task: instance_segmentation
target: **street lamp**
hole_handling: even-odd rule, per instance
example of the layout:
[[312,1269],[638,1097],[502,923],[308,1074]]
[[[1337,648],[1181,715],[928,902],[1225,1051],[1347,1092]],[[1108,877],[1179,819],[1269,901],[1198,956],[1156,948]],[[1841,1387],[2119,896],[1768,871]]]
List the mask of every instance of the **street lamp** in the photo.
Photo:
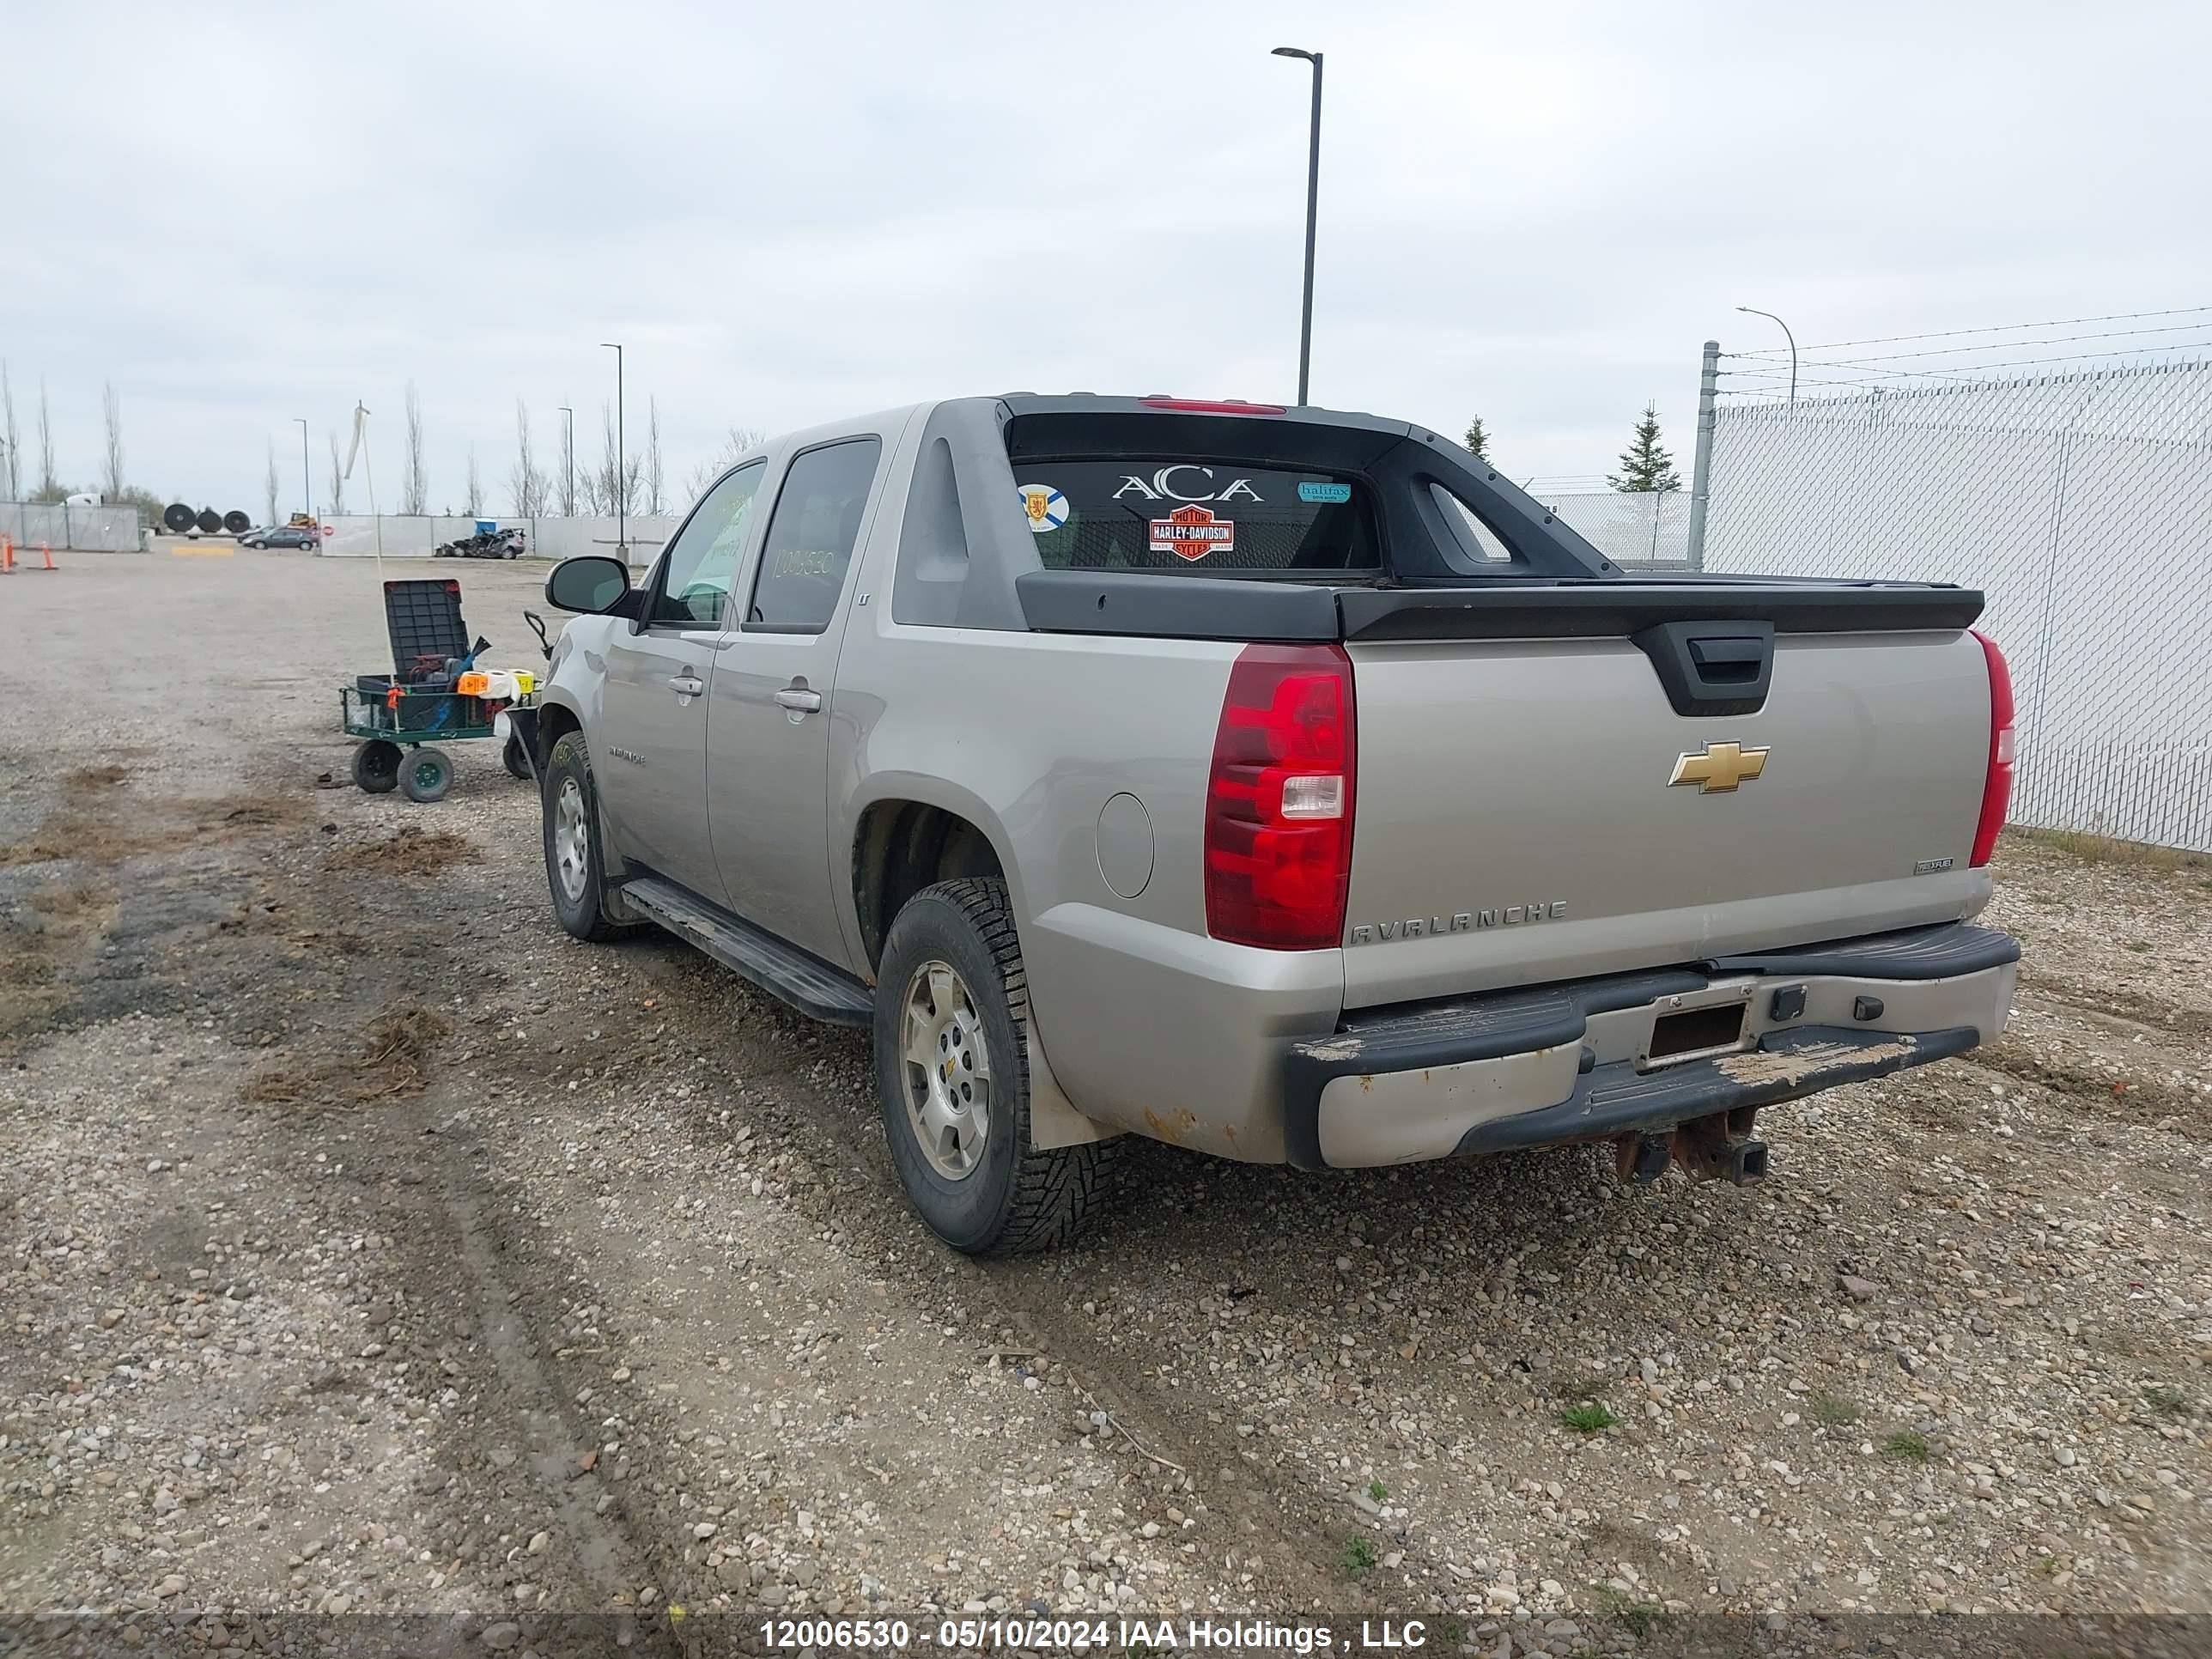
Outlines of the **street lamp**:
[[1796,388],[1798,359],[1793,335],[1785,322],[1774,313],[1752,307],[1739,306],[1734,308],[1741,313],[1759,315],[1777,322],[1782,328],[1789,344],[1790,355],[1790,368],[1789,401],[1794,404]]
[[1273,48],[1272,55],[1309,61],[1312,68],[1312,94],[1304,284],[1297,403],[1302,406],[1308,405],[1317,208],[1317,185],[1322,88],[1323,54],[1290,47]]
[[308,426],[306,417],[293,417],[302,429],[302,455],[303,503],[307,517],[319,524],[312,500],[312,490],[308,446]]
[[566,479],[563,501],[563,516],[574,516],[574,492],[573,438],[574,410],[568,406],[558,406],[567,418],[564,447]]
[[623,383],[623,348],[618,343],[600,343],[604,348],[615,349],[617,356],[617,447],[616,476],[614,479],[618,514],[617,554],[627,565],[628,553],[626,540],[626,510],[628,485]]

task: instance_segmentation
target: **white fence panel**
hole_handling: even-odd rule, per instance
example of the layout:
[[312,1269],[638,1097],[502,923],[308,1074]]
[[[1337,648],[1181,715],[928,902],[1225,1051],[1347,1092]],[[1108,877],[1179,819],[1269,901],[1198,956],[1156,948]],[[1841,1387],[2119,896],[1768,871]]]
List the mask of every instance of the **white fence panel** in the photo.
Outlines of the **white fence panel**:
[[54,550],[133,552],[143,550],[137,509],[124,506],[82,506],[0,503],[0,535],[12,541],[19,555],[27,548],[36,550],[42,544]]
[[[623,526],[613,517],[536,518],[487,515],[485,521],[501,528],[520,526],[524,530],[526,556],[556,560],[586,553],[615,555],[618,526],[626,533],[630,563],[640,568],[651,563],[679,521],[668,514],[631,517]],[[476,534],[478,520],[461,516],[362,515],[326,515],[323,553],[332,557],[373,557],[377,554],[380,526],[386,558],[428,558],[438,547]]]
[[2013,822],[2212,852],[2212,362],[2184,364],[1720,408],[1715,427],[1705,568],[1719,572],[1948,581],[1984,590],[1989,604],[1978,626],[2002,646],[2010,666],[2017,704],[2019,758]]

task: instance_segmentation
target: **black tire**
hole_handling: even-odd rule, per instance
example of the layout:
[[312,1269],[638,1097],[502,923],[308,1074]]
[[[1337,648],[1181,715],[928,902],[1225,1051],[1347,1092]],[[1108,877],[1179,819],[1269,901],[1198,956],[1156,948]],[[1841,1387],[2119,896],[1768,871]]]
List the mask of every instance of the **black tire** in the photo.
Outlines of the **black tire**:
[[520,733],[514,733],[507,738],[502,751],[502,763],[506,769],[515,778],[527,781],[534,776]]
[[[587,942],[603,942],[635,932],[644,924],[619,922],[610,917],[595,782],[587,747],[580,732],[570,731],[555,741],[547,762],[542,794],[542,844],[550,892],[558,921],[571,936]],[[563,797],[571,784],[575,788],[585,838],[578,880],[573,887],[564,878],[556,841]]]
[[[1102,1197],[1116,1142],[1097,1142],[1039,1152],[1031,1146],[1026,1044],[1028,1007],[1025,971],[1005,882],[1000,878],[965,878],[933,884],[907,902],[892,924],[879,964],[874,1027],[878,1089],[892,1160],[911,1202],[926,1224],[951,1247],[973,1255],[1002,1255],[1051,1249],[1073,1240]],[[910,1068],[902,1048],[909,986],[931,962],[945,963],[956,973],[978,1018],[991,1079],[987,1124],[973,1167],[957,1177],[942,1174],[925,1152],[908,1101],[921,1073]]]
[[399,787],[410,800],[426,805],[441,799],[450,791],[454,777],[454,764],[450,756],[436,747],[418,745],[404,759],[398,773]]
[[351,779],[362,792],[375,794],[388,793],[397,787],[403,752],[397,744],[379,738],[357,745],[351,761]]

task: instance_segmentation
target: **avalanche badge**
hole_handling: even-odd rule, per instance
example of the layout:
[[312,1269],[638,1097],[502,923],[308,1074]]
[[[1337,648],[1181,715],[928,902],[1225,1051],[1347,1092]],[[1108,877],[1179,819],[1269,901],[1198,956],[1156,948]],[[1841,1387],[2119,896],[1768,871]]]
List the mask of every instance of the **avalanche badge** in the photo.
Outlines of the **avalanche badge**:
[[1211,509],[1192,502],[1176,507],[1165,519],[1150,520],[1150,550],[1156,552],[1171,552],[1185,561],[1197,561],[1215,551],[1229,552],[1233,550],[1234,521],[1217,520]]

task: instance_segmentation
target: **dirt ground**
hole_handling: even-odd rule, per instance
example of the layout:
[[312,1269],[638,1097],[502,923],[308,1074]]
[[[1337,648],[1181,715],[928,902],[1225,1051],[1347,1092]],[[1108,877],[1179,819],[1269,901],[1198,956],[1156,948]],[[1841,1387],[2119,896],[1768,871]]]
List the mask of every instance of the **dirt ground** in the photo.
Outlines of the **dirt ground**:
[[[2212,868],[2115,863],[2011,840],[1990,918],[2027,945],[2014,1030],[1991,1050],[1767,1113],[1774,1175],[1764,1186],[1622,1188],[1583,1151],[1316,1177],[1132,1145],[1104,1224],[1065,1254],[979,1265],[938,1247],[902,1204],[882,1146],[862,1035],[814,1027],[669,939],[587,948],[558,932],[545,899],[535,799],[486,744],[462,745],[455,793],[433,806],[351,788],[334,686],[385,655],[373,564],[247,554],[79,559],[0,583],[0,1611],[451,1615],[480,1650],[518,1648],[556,1614],[598,1615],[637,1652],[678,1651],[710,1613],[1428,1615],[1449,1650],[1569,1653],[1711,1613],[2212,1613]],[[501,664],[538,660],[521,617],[542,566],[446,564]]]

